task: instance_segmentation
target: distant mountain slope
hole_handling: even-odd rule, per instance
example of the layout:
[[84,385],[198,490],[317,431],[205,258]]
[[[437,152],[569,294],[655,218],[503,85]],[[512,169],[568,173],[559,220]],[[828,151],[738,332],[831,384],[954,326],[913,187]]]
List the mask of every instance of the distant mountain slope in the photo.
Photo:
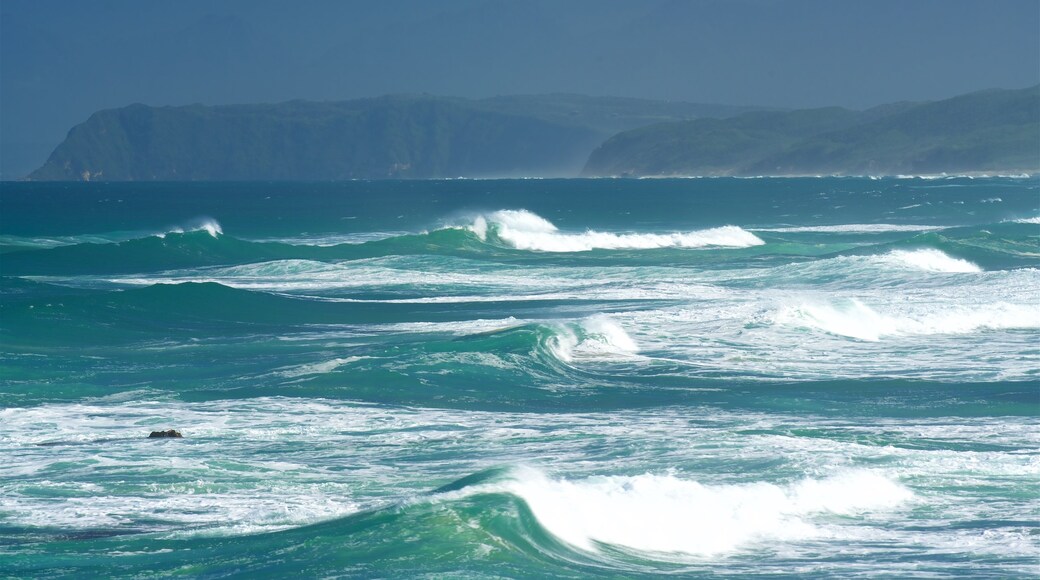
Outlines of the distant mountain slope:
[[707,104],[614,97],[592,97],[581,95],[556,93],[544,95],[518,95],[494,97],[473,102],[479,107],[508,114],[534,117],[550,121],[590,127],[602,133],[605,138],[619,132],[657,123],[706,117],[723,118],[762,108]]
[[593,152],[582,174],[591,175],[765,175],[844,174],[913,174],[1040,170],[1040,85],[1026,89],[983,91],[932,103],[889,105],[861,112],[830,108],[784,112],[752,112],[723,120],[711,119],[657,124],[617,134]]
[[573,176],[579,172],[593,148],[614,132],[657,121],[689,118],[701,113],[725,114],[743,111],[734,107],[561,95],[501,97],[480,101],[424,96],[393,96],[334,103],[294,102],[265,105],[150,107],[139,104],[95,113],[84,123],[73,128],[43,166],[28,176],[34,180],[327,180],[359,178],[409,178],[475,176]]

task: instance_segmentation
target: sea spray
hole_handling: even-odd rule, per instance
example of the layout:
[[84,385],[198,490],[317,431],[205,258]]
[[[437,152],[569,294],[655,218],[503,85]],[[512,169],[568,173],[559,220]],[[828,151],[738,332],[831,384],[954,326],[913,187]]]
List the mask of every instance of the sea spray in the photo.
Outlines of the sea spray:
[[157,237],[164,238],[169,234],[182,234],[188,232],[201,231],[205,231],[212,237],[216,238],[223,233],[223,229],[217,221],[211,218],[199,218],[190,221],[181,226],[177,226],[169,228],[165,231],[154,234]]

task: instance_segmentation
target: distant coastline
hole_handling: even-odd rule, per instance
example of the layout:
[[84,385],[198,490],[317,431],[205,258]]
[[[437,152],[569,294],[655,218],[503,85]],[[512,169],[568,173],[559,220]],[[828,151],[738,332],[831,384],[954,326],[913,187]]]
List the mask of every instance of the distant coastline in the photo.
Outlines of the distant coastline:
[[26,178],[33,181],[306,181],[385,179],[628,177],[945,176],[1019,176],[1040,173],[1040,85],[1024,89],[982,91],[929,103],[898,103],[856,112],[836,107],[787,111],[657,101],[560,95],[520,96],[475,100],[417,95],[384,97],[334,103],[295,101],[271,105],[152,107],[140,104],[98,112],[72,130],[44,164]]

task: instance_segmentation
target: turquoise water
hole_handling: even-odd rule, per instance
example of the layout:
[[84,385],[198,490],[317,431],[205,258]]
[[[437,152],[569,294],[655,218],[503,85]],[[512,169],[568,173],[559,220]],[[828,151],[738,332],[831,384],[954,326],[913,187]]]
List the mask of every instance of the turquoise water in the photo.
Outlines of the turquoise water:
[[[1036,177],[617,180],[463,180],[282,184],[2,184],[0,204],[0,577],[270,577],[633,577],[663,574],[1034,578],[1040,552],[1040,184]],[[149,440],[150,430],[181,430],[183,439]]]

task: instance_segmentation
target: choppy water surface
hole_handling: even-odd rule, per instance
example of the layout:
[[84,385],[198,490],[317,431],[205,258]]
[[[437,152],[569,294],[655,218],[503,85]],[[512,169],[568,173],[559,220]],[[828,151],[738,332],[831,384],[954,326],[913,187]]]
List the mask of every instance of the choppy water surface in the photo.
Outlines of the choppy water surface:
[[[553,577],[757,574],[1033,577],[1040,547],[1040,186],[1036,178],[996,178],[421,181],[314,184],[2,184],[0,207],[0,576],[305,576]],[[180,429],[183,440],[148,440],[150,430]]]

